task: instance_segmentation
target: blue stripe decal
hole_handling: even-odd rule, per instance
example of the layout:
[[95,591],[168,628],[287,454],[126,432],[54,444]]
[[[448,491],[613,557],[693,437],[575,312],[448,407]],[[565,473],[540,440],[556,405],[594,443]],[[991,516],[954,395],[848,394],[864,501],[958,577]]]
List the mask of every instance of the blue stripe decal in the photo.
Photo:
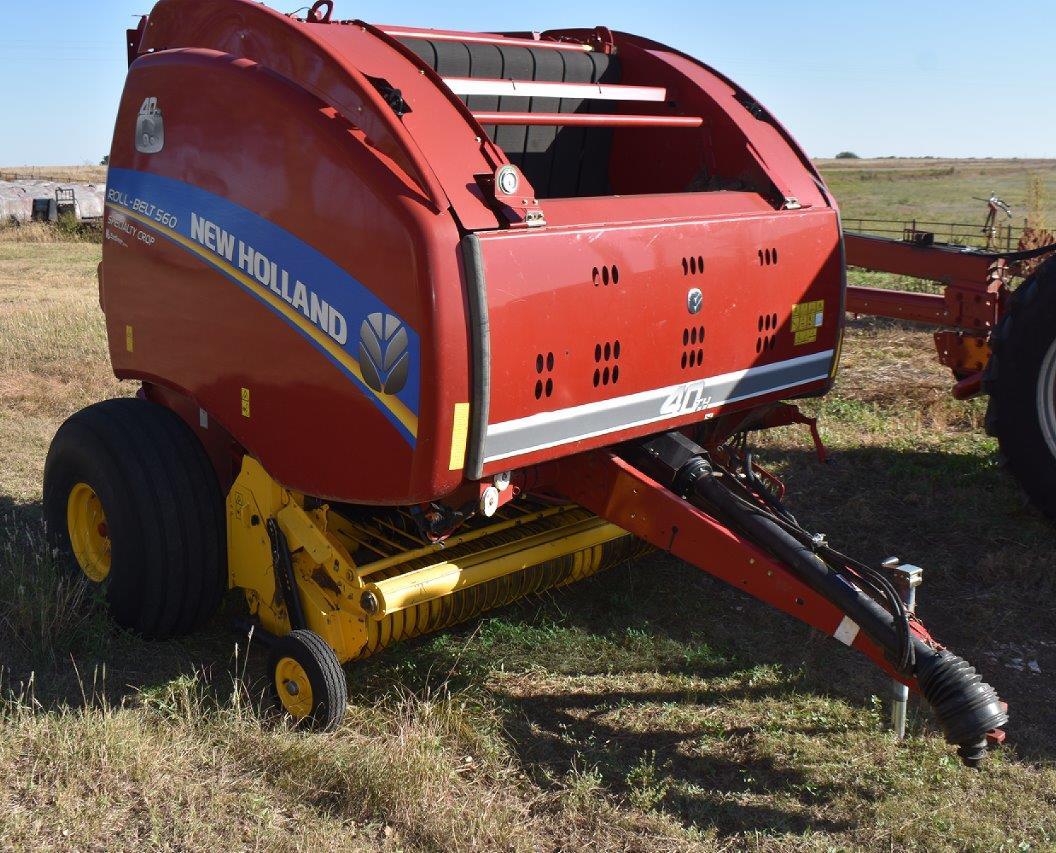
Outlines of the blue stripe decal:
[[[416,442],[420,389],[420,339],[417,333],[368,288],[343,269],[297,237],[247,209],[185,182],[133,170],[110,168],[106,202],[210,264],[225,277],[247,291],[311,343],[361,389],[413,447]],[[360,326],[372,314],[395,317],[406,330],[408,367],[405,384],[393,395],[376,390],[365,382],[359,363]]]

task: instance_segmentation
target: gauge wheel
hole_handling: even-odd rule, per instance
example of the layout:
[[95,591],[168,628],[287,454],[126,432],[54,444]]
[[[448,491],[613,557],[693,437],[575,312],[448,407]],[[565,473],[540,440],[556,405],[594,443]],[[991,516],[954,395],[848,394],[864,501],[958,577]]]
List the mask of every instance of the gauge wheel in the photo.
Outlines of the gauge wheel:
[[317,633],[302,629],[293,631],[277,640],[271,649],[269,658],[270,686],[272,695],[281,709],[291,717],[297,725],[317,731],[330,731],[339,726],[344,717],[348,700],[347,683],[344,672],[333,649]]

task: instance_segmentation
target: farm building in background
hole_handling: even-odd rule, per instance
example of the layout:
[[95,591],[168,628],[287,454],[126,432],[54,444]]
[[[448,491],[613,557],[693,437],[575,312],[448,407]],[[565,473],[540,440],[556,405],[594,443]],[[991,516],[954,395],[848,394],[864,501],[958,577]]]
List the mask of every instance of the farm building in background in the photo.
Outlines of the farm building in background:
[[98,220],[102,218],[105,201],[105,183],[66,182],[29,178],[15,177],[11,180],[0,180],[0,225],[21,224],[33,221],[56,222],[60,217],[71,215],[78,221]]

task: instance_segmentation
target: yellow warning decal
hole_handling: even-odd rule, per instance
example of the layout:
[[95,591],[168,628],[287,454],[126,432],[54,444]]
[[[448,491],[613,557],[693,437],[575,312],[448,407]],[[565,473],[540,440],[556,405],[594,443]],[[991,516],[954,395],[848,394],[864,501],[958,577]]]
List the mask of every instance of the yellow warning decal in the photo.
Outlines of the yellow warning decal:
[[132,353],[134,350],[134,336],[133,327],[130,325],[126,325],[126,348],[127,352]]
[[454,408],[452,434],[452,439],[449,470],[460,470],[464,468],[469,423],[470,403],[457,403]]
[[243,387],[241,390],[241,415],[246,418],[251,418],[250,395],[250,389]]
[[793,305],[791,320],[791,329],[794,335],[794,345],[800,345],[816,342],[817,338],[817,330],[823,325],[825,304],[823,299],[811,302]]

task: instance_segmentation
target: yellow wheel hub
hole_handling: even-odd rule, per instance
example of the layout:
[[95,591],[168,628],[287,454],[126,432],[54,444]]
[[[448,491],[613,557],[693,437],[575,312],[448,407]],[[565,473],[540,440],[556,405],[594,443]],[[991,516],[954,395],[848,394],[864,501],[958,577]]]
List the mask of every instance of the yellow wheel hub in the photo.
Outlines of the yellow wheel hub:
[[72,550],[80,568],[91,581],[100,583],[108,577],[111,569],[111,543],[106,516],[101,503],[95,491],[85,483],[77,483],[68,496],[67,515],[68,531]]
[[280,702],[288,713],[297,720],[302,720],[310,715],[314,707],[313,694],[307,674],[299,662],[291,657],[284,657],[279,660],[275,670],[275,685]]

